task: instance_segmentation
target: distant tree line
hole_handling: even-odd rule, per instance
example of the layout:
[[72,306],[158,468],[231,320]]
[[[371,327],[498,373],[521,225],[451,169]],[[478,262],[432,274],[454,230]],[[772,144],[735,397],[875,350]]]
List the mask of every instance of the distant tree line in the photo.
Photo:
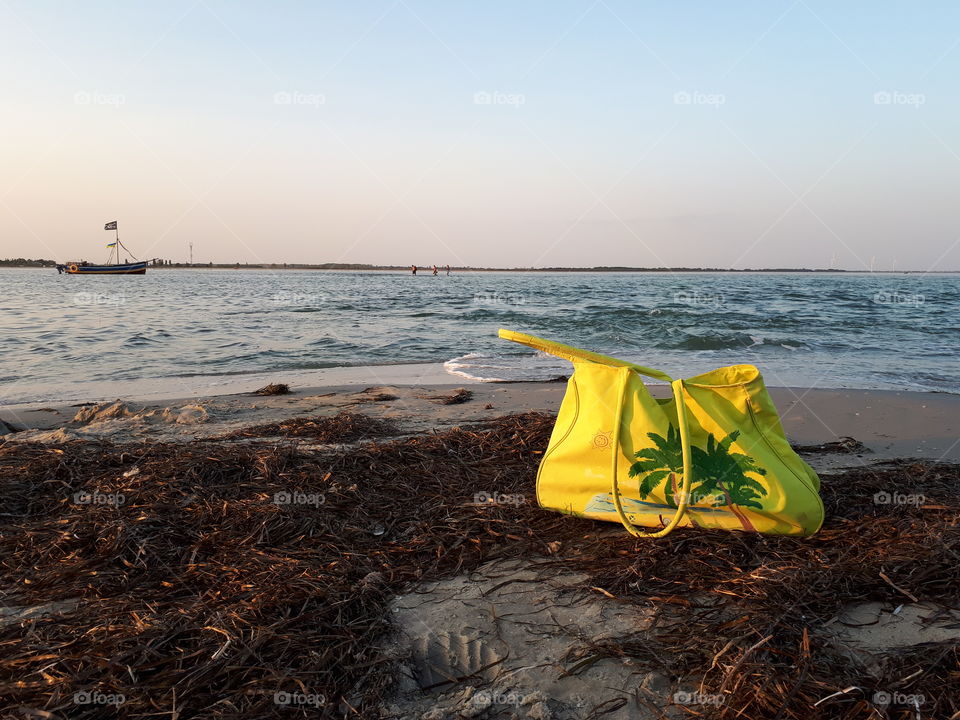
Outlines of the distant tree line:
[[6,259],[0,259],[0,266],[11,267],[55,267],[57,263],[53,260],[41,259],[11,258]]

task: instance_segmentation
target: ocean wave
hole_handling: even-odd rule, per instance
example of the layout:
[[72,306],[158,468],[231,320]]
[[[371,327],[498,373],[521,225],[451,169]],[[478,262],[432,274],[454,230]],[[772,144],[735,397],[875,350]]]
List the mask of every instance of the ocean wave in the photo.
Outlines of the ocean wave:
[[719,333],[700,335],[683,332],[680,336],[662,342],[657,345],[660,349],[691,351],[710,351],[776,349],[784,349],[790,351],[809,349],[808,343],[797,339],[789,338],[784,339],[767,337],[758,334],[744,333],[731,333],[727,334]]
[[476,381],[491,382],[543,381],[570,374],[571,367],[568,362],[543,353],[499,355],[475,352],[449,359],[442,365],[448,373]]

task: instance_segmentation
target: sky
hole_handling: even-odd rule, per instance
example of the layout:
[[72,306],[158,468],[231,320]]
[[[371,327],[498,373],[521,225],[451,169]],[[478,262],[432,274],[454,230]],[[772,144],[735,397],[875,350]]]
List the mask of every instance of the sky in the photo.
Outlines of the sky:
[[736,2],[535,1],[451,2],[412,0],[253,3],[223,0],[169,0],[159,3],[0,0],[0,257],[106,260],[107,221],[118,220],[121,239],[137,257],[186,261],[191,243],[195,262],[327,262],[532,267],[575,266],[811,267],[856,270],[960,270],[960,218],[956,196],[960,181],[960,4],[948,2],[830,2],[819,0]]

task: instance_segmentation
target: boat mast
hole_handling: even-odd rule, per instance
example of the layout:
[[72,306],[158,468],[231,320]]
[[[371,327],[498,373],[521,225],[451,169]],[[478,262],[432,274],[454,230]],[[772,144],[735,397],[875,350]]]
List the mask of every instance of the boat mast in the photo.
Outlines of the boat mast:
[[116,239],[117,245],[117,263],[119,266],[119,250],[121,247],[130,254],[134,261],[138,261],[138,260],[129,249],[120,242],[119,239],[118,230]]

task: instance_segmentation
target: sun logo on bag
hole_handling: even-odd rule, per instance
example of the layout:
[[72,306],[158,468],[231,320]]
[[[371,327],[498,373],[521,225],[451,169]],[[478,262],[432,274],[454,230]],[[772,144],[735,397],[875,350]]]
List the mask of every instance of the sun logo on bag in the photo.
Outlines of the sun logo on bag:
[[600,431],[595,434],[592,441],[593,446],[595,449],[604,450],[610,447],[612,443],[612,431]]

